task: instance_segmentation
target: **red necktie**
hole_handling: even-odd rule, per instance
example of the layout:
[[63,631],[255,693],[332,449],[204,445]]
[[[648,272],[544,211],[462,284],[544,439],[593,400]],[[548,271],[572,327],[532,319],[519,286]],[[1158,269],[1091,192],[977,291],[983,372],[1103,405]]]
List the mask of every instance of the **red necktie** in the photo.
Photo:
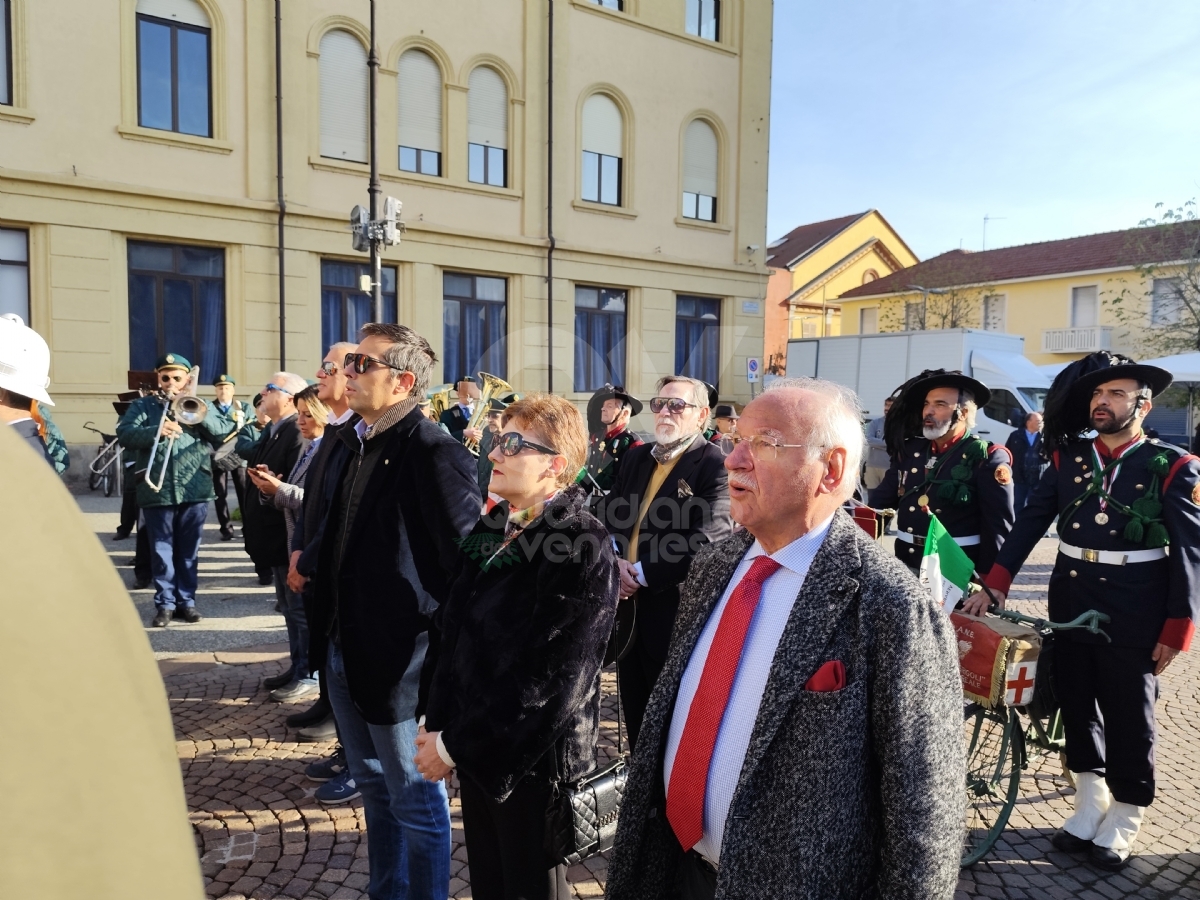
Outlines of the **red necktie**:
[[781,566],[767,555],[755,558],[749,571],[737,585],[724,609],[706,658],[699,683],[691,703],[683,732],[677,749],[667,793],[667,818],[684,850],[690,850],[703,836],[703,814],[708,774],[717,735],[736,674],[748,630],[761,596],[763,584]]

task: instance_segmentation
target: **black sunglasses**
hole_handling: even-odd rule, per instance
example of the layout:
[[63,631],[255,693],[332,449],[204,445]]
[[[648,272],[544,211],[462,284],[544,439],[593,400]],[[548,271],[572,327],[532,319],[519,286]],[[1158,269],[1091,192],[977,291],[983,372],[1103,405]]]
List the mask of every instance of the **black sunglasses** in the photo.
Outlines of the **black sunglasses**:
[[656,414],[662,412],[665,408],[672,414],[679,414],[688,408],[699,408],[694,404],[689,403],[681,398],[669,397],[656,397],[649,400],[649,405],[652,412]]
[[528,448],[547,455],[559,455],[557,450],[526,440],[522,435],[516,432],[509,432],[501,435],[496,442],[502,454],[507,457],[517,456],[524,449]]
[[360,353],[347,353],[343,364],[346,369],[351,369],[358,374],[363,374],[368,371],[372,363],[398,371],[406,371],[401,367],[392,365],[382,360]]

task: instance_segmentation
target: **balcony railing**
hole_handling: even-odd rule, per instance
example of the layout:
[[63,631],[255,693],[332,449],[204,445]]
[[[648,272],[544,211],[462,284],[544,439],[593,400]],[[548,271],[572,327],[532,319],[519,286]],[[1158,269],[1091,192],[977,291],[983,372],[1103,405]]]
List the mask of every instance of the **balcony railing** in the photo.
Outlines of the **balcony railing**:
[[1092,326],[1088,327],[1049,329],[1042,331],[1042,352],[1051,353],[1085,353],[1111,349],[1112,326]]

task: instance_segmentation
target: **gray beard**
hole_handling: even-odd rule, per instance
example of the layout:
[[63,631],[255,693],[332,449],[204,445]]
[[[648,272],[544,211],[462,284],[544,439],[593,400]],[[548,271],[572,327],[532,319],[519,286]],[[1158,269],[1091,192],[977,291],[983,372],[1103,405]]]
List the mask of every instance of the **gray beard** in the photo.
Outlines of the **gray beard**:
[[927,439],[933,441],[938,440],[945,436],[950,429],[951,423],[948,422],[938,426],[927,426],[923,427],[923,436]]

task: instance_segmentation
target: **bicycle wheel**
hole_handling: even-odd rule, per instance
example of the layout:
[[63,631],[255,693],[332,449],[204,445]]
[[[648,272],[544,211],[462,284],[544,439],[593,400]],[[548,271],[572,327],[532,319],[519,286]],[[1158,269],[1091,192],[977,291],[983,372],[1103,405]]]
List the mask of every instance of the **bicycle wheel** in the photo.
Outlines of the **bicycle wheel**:
[[116,481],[115,466],[110,464],[104,471],[103,482],[103,488],[105,497],[112,497],[114,490]]
[[102,473],[90,472],[88,482],[89,490],[95,490],[100,486],[103,475]]
[[1019,718],[1007,706],[989,711],[974,703],[965,707],[964,736],[967,764],[964,850],[960,865],[966,867],[974,864],[990,851],[1005,827],[1016,801],[1023,758],[1023,743]]

